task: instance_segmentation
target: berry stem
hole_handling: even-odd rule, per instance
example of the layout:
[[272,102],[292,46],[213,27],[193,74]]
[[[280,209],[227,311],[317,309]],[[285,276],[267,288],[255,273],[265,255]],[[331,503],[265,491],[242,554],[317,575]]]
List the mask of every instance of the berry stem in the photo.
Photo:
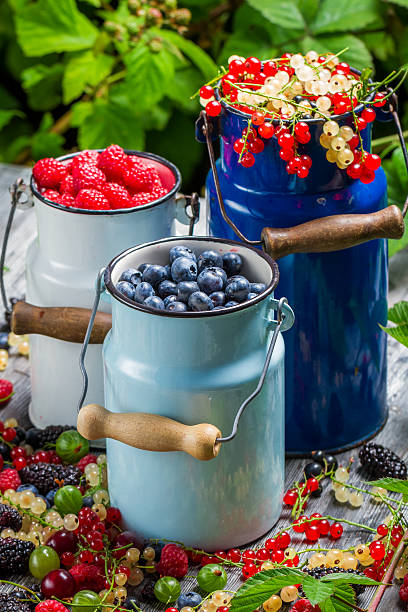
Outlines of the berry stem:
[[0,580],[0,584],[6,584],[14,586],[20,589],[22,589],[32,594],[39,603],[41,601],[37,594],[29,588],[23,585],[12,582],[7,580],[1,579]]
[[404,533],[403,537],[396,550],[391,563],[388,568],[386,573],[383,578],[383,583],[377,589],[373,599],[367,612],[376,612],[386,588],[392,583],[393,574],[399,560],[403,554],[406,546],[408,542],[408,530]]

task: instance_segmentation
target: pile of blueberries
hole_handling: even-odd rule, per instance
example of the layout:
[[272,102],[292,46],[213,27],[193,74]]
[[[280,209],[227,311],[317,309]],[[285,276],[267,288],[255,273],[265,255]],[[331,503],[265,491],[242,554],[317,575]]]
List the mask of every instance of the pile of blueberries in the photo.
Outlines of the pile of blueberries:
[[182,245],[172,247],[169,252],[169,264],[165,266],[146,263],[141,264],[137,269],[130,268],[123,272],[116,286],[117,290],[132,301],[158,309],[176,312],[218,310],[235,306],[254,298],[266,289],[265,283],[250,282],[246,277],[239,274],[243,264],[242,259],[237,253],[229,252],[222,255],[213,250],[206,250],[198,256],[190,249]]

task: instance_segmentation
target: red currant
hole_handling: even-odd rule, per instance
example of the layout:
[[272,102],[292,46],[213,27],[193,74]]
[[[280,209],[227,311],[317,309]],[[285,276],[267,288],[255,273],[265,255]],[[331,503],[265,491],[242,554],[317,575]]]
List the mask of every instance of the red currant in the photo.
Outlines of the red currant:
[[242,559],[245,561],[254,561],[256,558],[256,553],[255,551],[251,549],[246,549],[242,554]]
[[12,461],[13,465],[17,471],[19,471],[25,467],[27,466],[27,461],[25,457],[18,457]]
[[284,550],[290,546],[291,540],[289,533],[285,532],[283,532],[277,536],[276,540],[277,548],[281,550]]
[[342,70],[344,74],[349,74],[350,72],[350,67],[348,63],[344,62],[339,62],[336,67],[336,69],[341,70]]
[[367,184],[371,183],[375,178],[375,172],[363,166],[361,174],[359,178],[362,183]]
[[266,61],[263,66],[263,70],[264,74],[268,77],[273,76],[275,76],[278,70],[277,67],[276,63],[272,61]]
[[[286,170],[288,174],[295,174],[297,169],[297,165],[293,158],[289,160],[286,166]],[[289,505],[293,505],[294,504],[288,504],[288,503],[289,502],[284,502],[286,503]]]
[[277,549],[271,556],[271,560],[276,563],[282,563],[285,559],[285,555],[283,550]]
[[374,106],[376,107],[380,107],[384,106],[386,102],[386,98],[385,96],[386,94],[379,92],[377,92],[374,99]]
[[318,524],[321,536],[325,536],[329,534],[331,525],[330,526],[330,522],[326,519],[322,519]]
[[341,99],[334,107],[334,114],[337,115],[344,114],[348,109],[348,104],[346,101],[342,100]]
[[341,524],[337,522],[336,522],[332,524],[330,530],[330,534],[333,539],[339,539],[343,533],[343,528]]
[[211,117],[215,117],[219,115],[221,112],[222,107],[221,106],[220,102],[213,100],[215,101],[211,101],[206,104],[205,109],[206,113]]
[[227,73],[222,79],[222,86],[223,92],[224,94],[228,94],[232,91],[236,92],[236,90],[233,90],[233,88],[230,83],[235,83],[239,80],[233,74]]
[[361,131],[367,127],[367,123],[362,117],[358,117],[356,120],[356,126],[359,131]]
[[166,609],[165,612],[179,612],[178,609],[179,608],[170,607]]
[[247,564],[246,562],[242,569],[242,576],[244,580],[249,579],[247,578],[254,576],[257,570],[257,569],[256,565],[252,562],[248,562]]
[[200,97],[204,99],[209,99],[213,97],[214,95],[214,90],[211,86],[207,85],[204,86],[200,88]]
[[292,526],[293,530],[297,533],[303,533],[305,530],[306,523],[304,521],[307,517],[303,515],[294,521],[294,522]]
[[26,453],[25,449],[19,446],[16,446],[12,448],[10,452],[11,458],[14,459],[18,457],[26,457]]
[[296,136],[304,135],[309,133],[309,128],[307,123],[301,121],[296,124],[294,129]]
[[319,526],[316,525],[306,524],[304,533],[305,533],[306,538],[311,541],[316,541],[319,539],[320,535],[320,530]]
[[265,544],[265,548],[270,551],[276,551],[277,547],[276,539],[274,538],[270,538],[266,540]]
[[257,126],[263,124],[265,119],[265,114],[261,111],[255,111],[252,115],[252,123]]
[[359,163],[358,162],[354,162],[348,166],[346,171],[348,175],[349,176],[354,179],[356,179],[360,178],[363,168],[363,166]]
[[78,558],[81,563],[90,564],[94,561],[94,556],[92,552],[88,550],[84,550],[79,553]]
[[369,107],[367,107],[362,111],[361,116],[367,123],[369,123],[375,120],[376,116],[376,113],[374,109]]
[[302,155],[299,160],[299,165],[302,165],[310,169],[312,165],[312,159],[310,156],[306,155]]
[[308,133],[302,134],[297,136],[297,141],[301,144],[306,144],[311,140],[311,136],[309,131]]
[[385,549],[383,543],[379,541],[375,541],[370,544],[369,547],[371,557],[376,561],[381,561],[384,559],[385,555]]
[[239,77],[244,74],[245,68],[245,64],[242,60],[236,59],[229,64],[229,72],[236,77]]
[[254,165],[255,161],[254,155],[252,153],[248,152],[241,158],[241,165],[246,168],[248,168]]
[[293,149],[282,149],[284,148],[280,149],[279,154],[280,158],[285,161],[289,161],[293,156],[294,158],[294,153]]
[[358,135],[355,134],[348,142],[348,144],[351,150],[354,150],[359,145],[360,141]]
[[374,580],[377,580],[378,578],[377,570],[373,567],[366,567],[363,572],[365,576]]
[[[291,489],[286,492],[283,498],[283,502],[287,505],[292,506],[297,502],[298,496],[297,492],[293,489]],[[288,164],[294,163],[292,159]]]
[[305,166],[300,166],[297,170],[297,175],[299,178],[303,178],[307,177],[309,173],[309,169]]
[[387,535],[389,530],[388,531],[388,526],[385,524],[380,524],[377,528],[377,534],[383,537]]
[[248,146],[250,151],[255,154],[262,152],[264,149],[264,145],[263,141],[259,138],[255,138],[252,142],[250,142]]
[[6,442],[11,442],[16,436],[16,431],[14,428],[10,427],[11,428],[6,428],[3,434],[3,437]]
[[378,155],[374,154],[367,154],[364,164],[366,168],[367,168],[374,171],[378,169],[380,167],[381,163],[381,159]]
[[278,142],[279,146],[283,149],[292,149],[292,148],[294,144],[294,138],[291,134],[287,133],[283,133],[278,136]]
[[245,142],[242,138],[235,141],[233,146],[234,150],[237,154],[240,154],[244,148],[246,143]]
[[254,57],[250,57],[246,59],[245,64],[245,68],[246,72],[247,72],[254,75],[259,73],[261,70],[261,62],[258,58]]
[[256,558],[260,561],[265,561],[269,559],[269,553],[267,549],[266,548],[262,548],[256,551]]
[[61,558],[62,564],[67,567],[72,567],[75,561],[75,555],[71,552],[67,552],[69,551],[62,553]]
[[400,588],[399,593],[400,599],[404,602],[408,602],[408,587],[407,587],[404,585],[403,584]]
[[261,137],[265,139],[269,139],[270,138],[274,135],[275,131],[274,126],[270,123],[263,123],[263,124],[259,126],[258,132]]
[[257,134],[255,129],[248,128],[244,128],[242,131],[242,138],[244,138],[246,137],[247,142],[249,142],[253,140],[257,137]]
[[227,559],[232,562],[237,563],[239,563],[241,560],[241,551],[240,553],[239,549],[230,549],[227,553]]
[[[313,492],[317,490],[319,487],[319,482],[316,478],[312,477],[307,480],[307,488],[309,492]],[[321,516],[322,515],[319,515],[319,519]],[[313,515],[311,516],[315,516],[317,515]]]

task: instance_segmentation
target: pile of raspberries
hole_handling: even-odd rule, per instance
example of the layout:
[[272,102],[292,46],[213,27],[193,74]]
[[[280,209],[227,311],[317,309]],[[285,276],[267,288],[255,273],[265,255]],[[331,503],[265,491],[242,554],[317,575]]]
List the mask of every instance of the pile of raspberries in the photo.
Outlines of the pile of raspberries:
[[152,202],[165,195],[167,191],[163,186],[159,175],[155,167],[147,163],[144,158],[133,155],[127,155],[119,145],[113,144],[100,153],[93,150],[85,150],[66,162],[62,162],[52,158],[47,158],[37,161],[33,168],[33,174],[37,187],[44,197],[53,202],[69,207],[93,210],[113,210],[131,208],[143,205]]

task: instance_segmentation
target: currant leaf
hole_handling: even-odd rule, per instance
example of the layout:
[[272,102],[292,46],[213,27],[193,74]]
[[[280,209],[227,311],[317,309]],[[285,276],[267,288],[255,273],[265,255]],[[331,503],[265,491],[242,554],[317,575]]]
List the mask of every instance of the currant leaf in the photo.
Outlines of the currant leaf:
[[295,2],[288,0],[283,3],[279,0],[248,0],[248,4],[257,10],[268,20],[272,23],[284,28],[299,29],[305,29],[305,22],[303,17]]
[[68,104],[81,95],[87,85],[94,86],[98,85],[104,78],[110,74],[114,61],[114,57],[102,53],[95,56],[93,52],[89,50],[76,54],[70,58],[66,66],[62,84],[63,90],[63,100],[65,104]]
[[307,576],[304,572],[290,568],[279,568],[270,570],[262,571],[246,581],[240,588],[232,600],[230,610],[232,612],[252,612],[271,596],[279,591],[285,586],[303,583]]
[[392,478],[384,478],[368,482],[371,486],[377,486],[385,489],[389,491],[406,494],[408,494],[408,481]]
[[315,19],[311,26],[312,31],[316,33],[345,32],[358,30],[377,20],[379,16],[377,4],[376,0],[360,0],[358,4],[350,3],[349,0],[323,0]]
[[311,576],[307,576],[302,585],[306,596],[310,601],[314,605],[323,601],[333,594],[335,589],[333,585],[328,584],[312,578]]

